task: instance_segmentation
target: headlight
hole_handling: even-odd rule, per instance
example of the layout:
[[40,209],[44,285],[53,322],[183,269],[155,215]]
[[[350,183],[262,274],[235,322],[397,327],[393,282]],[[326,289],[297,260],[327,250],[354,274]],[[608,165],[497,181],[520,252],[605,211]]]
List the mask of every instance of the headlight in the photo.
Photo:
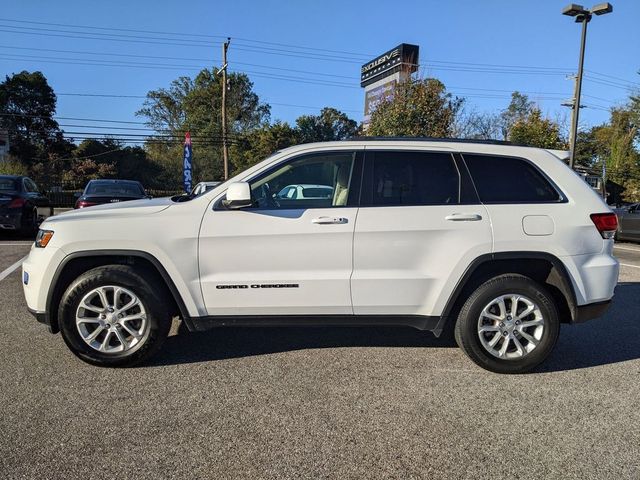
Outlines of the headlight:
[[39,230],[35,241],[35,246],[38,248],[45,248],[53,236],[54,232],[49,230]]

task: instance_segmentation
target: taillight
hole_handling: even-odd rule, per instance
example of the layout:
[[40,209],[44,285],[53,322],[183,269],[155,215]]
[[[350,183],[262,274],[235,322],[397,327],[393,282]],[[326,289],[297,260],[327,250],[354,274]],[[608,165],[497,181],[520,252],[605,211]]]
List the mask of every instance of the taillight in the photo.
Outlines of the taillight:
[[618,222],[617,217],[615,213],[597,213],[595,214],[591,214],[590,217],[599,232],[604,239],[609,239],[613,237],[618,227]]
[[15,198],[9,203],[8,208],[21,208],[25,206],[26,200],[22,198]]
[[76,208],[84,208],[97,205],[97,203],[81,200],[76,203]]

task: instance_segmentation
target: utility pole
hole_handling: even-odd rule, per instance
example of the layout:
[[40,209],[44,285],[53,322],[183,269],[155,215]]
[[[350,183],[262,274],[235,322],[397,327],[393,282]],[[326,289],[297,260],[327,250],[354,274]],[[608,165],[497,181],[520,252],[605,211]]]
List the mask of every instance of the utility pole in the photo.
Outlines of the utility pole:
[[[565,101],[560,105],[571,108],[572,112],[571,111],[572,119],[572,123],[569,130],[569,139],[570,151],[573,151],[573,145],[575,145],[574,140],[573,115],[573,111],[576,107],[576,101],[575,97],[578,86],[578,75],[572,75],[566,78],[572,78],[574,81],[574,97],[570,100]],[[579,107],[580,108],[584,107],[581,104]]]
[[224,171],[224,181],[229,178],[228,148],[227,135],[227,114],[226,110],[227,78],[227,53],[231,39],[227,37],[227,41],[223,43],[222,50],[223,58],[223,65],[221,69],[222,73],[222,99],[221,112],[222,134],[223,159]]

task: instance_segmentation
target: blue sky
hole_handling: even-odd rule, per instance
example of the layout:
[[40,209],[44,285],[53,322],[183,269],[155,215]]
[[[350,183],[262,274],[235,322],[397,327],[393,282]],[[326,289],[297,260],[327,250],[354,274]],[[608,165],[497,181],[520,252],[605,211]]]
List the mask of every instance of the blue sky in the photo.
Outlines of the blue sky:
[[[360,63],[403,42],[420,45],[421,75],[439,77],[452,92],[467,97],[470,110],[493,111],[506,107],[511,90],[526,91],[551,118],[569,118],[569,110],[559,104],[572,95],[573,82],[565,76],[577,68],[580,27],[560,12],[566,1],[549,0],[529,1],[504,0],[410,1],[399,2],[311,1],[196,1],[188,2],[111,0],[107,2],[27,0],[4,3],[0,17],[0,73],[4,75],[23,70],[41,70],[58,94],[145,95],[148,90],[165,87],[177,76],[195,74],[201,66],[219,65],[221,44],[225,36],[233,38],[229,52],[230,69],[248,72],[260,97],[272,105],[272,119],[292,121],[301,114],[317,112],[321,106],[335,106],[361,121],[364,95],[358,84]],[[583,105],[581,124],[597,124],[609,118],[606,109],[624,101],[631,87],[640,88],[640,29],[636,27],[640,14],[640,0],[615,0],[613,14],[595,18],[589,25]],[[133,121],[143,99],[59,95],[58,116]],[[124,29],[204,35],[198,38],[105,29]]]

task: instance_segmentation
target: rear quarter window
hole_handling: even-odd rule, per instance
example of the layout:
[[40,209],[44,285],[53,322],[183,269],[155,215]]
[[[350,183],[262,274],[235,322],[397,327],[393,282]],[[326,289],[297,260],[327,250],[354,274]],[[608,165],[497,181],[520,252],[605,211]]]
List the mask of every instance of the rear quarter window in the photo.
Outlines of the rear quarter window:
[[542,173],[533,165],[524,159],[509,157],[484,155],[464,154],[464,160],[467,165],[482,203],[550,203],[562,201],[562,197],[556,189]]

